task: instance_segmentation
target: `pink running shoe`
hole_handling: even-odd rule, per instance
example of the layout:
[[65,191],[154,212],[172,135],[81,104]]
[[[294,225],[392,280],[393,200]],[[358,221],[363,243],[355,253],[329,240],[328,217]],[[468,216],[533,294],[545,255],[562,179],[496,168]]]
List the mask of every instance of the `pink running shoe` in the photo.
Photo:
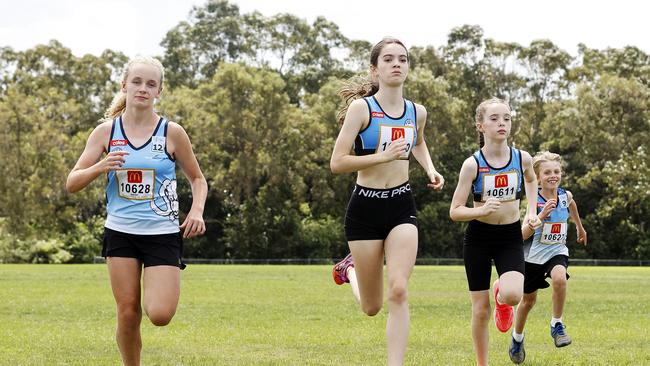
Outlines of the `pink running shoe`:
[[499,280],[497,279],[493,284],[493,288],[495,303],[494,318],[495,324],[498,330],[504,333],[508,331],[511,327],[514,319],[514,310],[512,306],[505,304],[499,304],[497,298],[499,290]]
[[354,267],[354,265],[351,253],[342,260],[336,264],[333,268],[332,273],[334,281],[337,285],[341,285],[345,283],[349,283],[349,280],[347,276],[347,271],[349,267]]

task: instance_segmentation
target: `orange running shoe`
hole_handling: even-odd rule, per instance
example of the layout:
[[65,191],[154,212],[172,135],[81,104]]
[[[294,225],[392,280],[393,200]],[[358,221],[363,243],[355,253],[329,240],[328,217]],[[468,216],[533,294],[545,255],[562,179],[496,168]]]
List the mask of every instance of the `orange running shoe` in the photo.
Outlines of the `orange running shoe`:
[[351,253],[342,260],[336,264],[333,268],[332,273],[334,281],[337,285],[341,285],[345,283],[349,283],[349,279],[347,276],[347,271],[349,267],[354,267],[354,265]]
[[508,331],[511,327],[513,323],[514,317],[514,310],[512,306],[505,304],[500,304],[497,299],[498,294],[499,290],[499,281],[498,279],[493,282],[493,290],[495,302],[494,318],[495,324],[498,330],[504,333]]

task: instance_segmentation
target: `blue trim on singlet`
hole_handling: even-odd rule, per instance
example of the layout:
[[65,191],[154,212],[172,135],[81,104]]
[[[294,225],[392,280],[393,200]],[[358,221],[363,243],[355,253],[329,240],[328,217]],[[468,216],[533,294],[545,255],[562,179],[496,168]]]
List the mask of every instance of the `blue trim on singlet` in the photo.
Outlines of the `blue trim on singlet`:
[[[557,194],[557,204],[555,209],[543,220],[541,226],[535,230],[530,250],[525,261],[532,263],[543,264],[555,256],[560,255],[569,255],[568,247],[566,245],[566,236],[563,244],[542,244],[541,239],[544,223],[563,223],[568,224],[568,220],[570,216],[569,207],[568,195],[565,189],[558,187]],[[541,194],[541,189],[537,198],[537,214],[541,213],[547,201]],[[562,200],[566,201],[562,205]]]
[[[120,170],[110,170],[107,175],[108,180],[106,188],[107,210],[107,216],[105,227],[120,232],[145,235],[166,234],[179,232],[178,212],[178,199],[176,191],[176,164],[167,150],[167,127],[169,123],[165,118],[160,118],[153,133],[145,143],[138,147],[134,146],[126,135],[121,117],[114,119],[108,147],[108,153],[121,150],[129,153],[125,158],[125,162]],[[122,174],[122,178],[118,180],[118,173]],[[140,196],[136,196],[135,192],[139,192]],[[133,172],[136,178],[131,178]]]
[[[380,125],[385,125],[397,127],[409,126],[413,126],[414,130],[414,134],[413,141],[410,143],[411,149],[416,145],[417,139],[417,117],[415,104],[411,101],[404,99],[404,107],[402,115],[396,118],[389,115],[385,112],[374,96],[364,97],[369,110],[369,121],[367,126],[358,133],[354,143],[354,151],[357,156],[373,154],[376,153],[379,140],[380,129]],[[373,117],[373,113],[377,114]]]
[[[473,200],[476,202],[482,202],[483,184],[483,177],[487,174],[494,174],[505,173],[513,171],[517,171],[518,181],[516,199],[521,199],[522,195],[523,178],[522,157],[521,151],[513,147],[509,147],[510,151],[510,157],[508,162],[504,167],[498,168],[491,166],[483,154],[481,148],[472,155],[477,164],[477,168],[476,177],[472,183]],[[490,171],[483,171],[486,167]]]

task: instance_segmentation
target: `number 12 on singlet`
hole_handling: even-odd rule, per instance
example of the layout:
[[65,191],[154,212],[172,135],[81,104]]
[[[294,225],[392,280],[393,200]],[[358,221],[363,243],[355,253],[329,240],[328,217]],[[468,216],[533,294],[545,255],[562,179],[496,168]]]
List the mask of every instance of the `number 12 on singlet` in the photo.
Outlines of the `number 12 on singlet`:
[[386,151],[392,142],[400,138],[404,138],[406,142],[406,152],[399,157],[398,159],[407,160],[412,149],[415,132],[413,126],[402,126],[380,125],[379,136],[379,140],[376,153]]

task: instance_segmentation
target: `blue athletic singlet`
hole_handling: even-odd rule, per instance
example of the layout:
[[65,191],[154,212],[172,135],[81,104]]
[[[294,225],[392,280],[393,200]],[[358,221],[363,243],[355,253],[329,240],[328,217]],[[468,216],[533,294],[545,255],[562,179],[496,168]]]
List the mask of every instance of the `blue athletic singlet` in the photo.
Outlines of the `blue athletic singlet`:
[[417,139],[417,124],[416,111],[414,103],[404,99],[404,111],[401,117],[394,118],[385,113],[373,95],[369,97],[364,97],[369,109],[369,122],[367,127],[358,133],[354,143],[354,151],[357,156],[372,154],[385,151],[392,141],[404,137],[407,143],[407,152],[398,159],[407,160],[413,147],[415,146]]
[[179,210],[176,189],[177,184],[175,170],[175,160],[167,153],[166,144],[168,122],[165,118],[160,119],[150,139],[140,147],[134,147],[125,135],[121,116],[114,119],[108,148],[109,152],[114,151],[126,151],[130,154],[125,156],[125,163],[122,168],[108,172],[108,183],[106,188],[107,206],[107,219],[104,227],[120,232],[145,235],[166,234],[179,232],[178,214]]
[[[569,208],[568,195],[564,189],[558,188],[557,204],[555,209],[542,221],[542,226],[536,229],[534,235],[530,250],[526,259],[527,262],[539,264],[544,264],[553,257],[557,255],[570,255],[566,243],[569,213]],[[541,212],[547,200],[538,192],[537,207],[537,214]]]
[[484,202],[489,198],[495,198],[501,201],[511,201],[520,199],[522,194],[523,172],[521,158],[521,153],[518,149],[510,147],[510,158],[507,164],[501,168],[494,168],[488,163],[480,149],[472,155],[477,163],[477,175],[472,184],[473,200],[476,202]]

